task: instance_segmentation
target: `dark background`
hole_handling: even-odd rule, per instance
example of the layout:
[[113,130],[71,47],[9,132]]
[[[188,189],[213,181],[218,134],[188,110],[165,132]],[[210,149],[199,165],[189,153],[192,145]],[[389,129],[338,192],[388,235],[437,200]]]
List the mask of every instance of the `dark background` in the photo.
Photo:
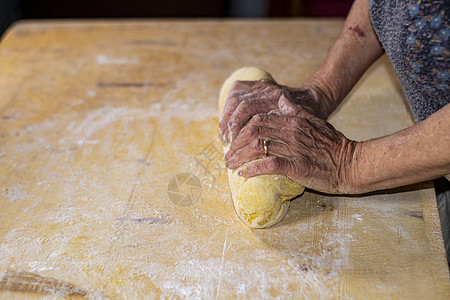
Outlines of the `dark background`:
[[349,0],[183,0],[105,0],[0,0],[0,36],[13,21],[20,19],[65,18],[188,18],[257,17],[345,17],[353,1]]

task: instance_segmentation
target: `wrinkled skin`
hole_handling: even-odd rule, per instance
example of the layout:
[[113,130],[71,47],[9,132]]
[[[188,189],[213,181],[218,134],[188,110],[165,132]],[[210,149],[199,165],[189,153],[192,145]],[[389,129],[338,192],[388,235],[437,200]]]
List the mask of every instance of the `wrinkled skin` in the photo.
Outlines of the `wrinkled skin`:
[[321,103],[326,103],[318,100],[320,93],[311,87],[292,88],[280,85],[270,80],[265,79],[257,81],[236,81],[233,85],[227,97],[226,103],[223,110],[219,127],[224,143],[230,142],[230,135],[232,140],[235,139],[239,132],[255,114],[266,113],[280,109],[280,105],[279,101],[283,98],[297,107],[297,110],[304,110],[320,118],[326,119],[327,115],[324,108],[320,107]]
[[[316,190],[331,193],[338,193],[345,192],[349,171],[356,143],[348,139],[325,120],[318,118],[305,110],[299,105],[293,104],[283,97],[280,100],[281,109],[273,111],[268,114],[259,114],[253,117],[249,122],[239,133],[237,137],[232,143],[230,149],[225,157],[227,168],[235,169],[248,162],[261,158],[261,159],[250,163],[238,173],[242,176],[249,177],[265,174],[283,174],[302,185]],[[268,157],[265,157],[263,139],[269,139]]]

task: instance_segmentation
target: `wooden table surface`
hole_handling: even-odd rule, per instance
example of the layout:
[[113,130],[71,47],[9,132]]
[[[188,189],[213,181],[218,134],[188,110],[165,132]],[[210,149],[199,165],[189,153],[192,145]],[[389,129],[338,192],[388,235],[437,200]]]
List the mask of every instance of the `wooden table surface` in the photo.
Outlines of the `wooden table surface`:
[[[239,221],[233,208],[218,138],[217,98],[222,81],[236,68],[252,65],[266,69],[282,84],[297,86],[320,64],[342,27],[342,20],[292,20],[285,21],[97,21],[22,22],[13,27],[0,43],[0,298],[28,298],[47,296],[65,296],[120,299],[138,299],[143,297],[210,298],[370,298],[445,299],[450,297],[449,277],[432,183],[424,183],[395,190],[350,197],[324,195],[309,191],[293,202],[285,219],[275,227],[259,230],[249,229]],[[411,125],[412,120],[399,85],[387,59],[383,57],[375,63],[331,118],[331,123],[350,138],[363,140],[391,133]]]

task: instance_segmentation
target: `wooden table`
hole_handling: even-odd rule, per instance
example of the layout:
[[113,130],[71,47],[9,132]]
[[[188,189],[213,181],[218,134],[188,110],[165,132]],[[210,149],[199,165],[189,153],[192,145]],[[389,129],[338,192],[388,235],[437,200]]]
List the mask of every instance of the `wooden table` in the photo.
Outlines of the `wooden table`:
[[[20,22],[0,42],[0,298],[25,298],[51,295],[122,299],[165,297],[176,298],[373,298],[444,299],[450,297],[449,278],[433,187],[428,183],[356,197],[328,196],[309,191],[293,202],[285,219],[276,227],[252,231],[239,221],[233,209],[218,138],[217,98],[222,81],[236,68],[248,65],[260,66],[271,72],[280,83],[297,86],[320,64],[342,27],[342,20],[237,21]],[[330,122],[352,139],[362,140],[389,134],[412,124],[401,90],[387,59],[383,56],[368,72],[331,118]]]

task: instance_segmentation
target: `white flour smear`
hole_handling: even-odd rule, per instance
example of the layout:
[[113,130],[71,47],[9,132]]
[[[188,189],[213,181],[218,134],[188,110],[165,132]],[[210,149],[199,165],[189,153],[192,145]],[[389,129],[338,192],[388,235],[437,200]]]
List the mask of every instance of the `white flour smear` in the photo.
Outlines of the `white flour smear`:
[[[87,111],[81,116],[76,114],[55,115],[53,119],[27,127],[21,133],[23,138],[14,145],[5,145],[3,151],[16,165],[7,165],[8,172],[21,175],[19,180],[1,177],[7,191],[2,194],[10,207],[17,205],[16,218],[2,238],[0,249],[0,273],[8,269],[35,273],[41,276],[61,280],[88,291],[90,298],[115,297],[133,298],[144,294],[150,297],[213,298],[245,297],[250,294],[260,298],[275,299],[282,293],[288,298],[332,298],[340,293],[340,274],[346,271],[349,252],[348,233],[356,219],[344,223],[335,215],[338,210],[323,212],[316,199],[307,194],[293,202],[289,213],[279,226],[263,230],[250,230],[238,220],[232,206],[226,176],[220,175],[212,181],[194,160],[217,135],[217,115],[217,108],[212,105],[203,105],[196,99],[173,100],[174,94],[160,103],[155,103],[146,108],[113,107],[105,106]],[[188,206],[179,206],[168,198],[168,184],[175,174],[188,172],[198,177],[201,183],[201,197]],[[199,137],[191,140],[183,134],[174,141],[182,129],[173,124],[184,124],[188,129],[194,121],[200,134],[201,146],[197,145]],[[322,213],[333,214],[329,219],[321,218]],[[37,164],[30,160],[30,156],[38,157]],[[223,157],[218,157],[218,162],[223,163]],[[27,180],[27,185],[16,183]]]

